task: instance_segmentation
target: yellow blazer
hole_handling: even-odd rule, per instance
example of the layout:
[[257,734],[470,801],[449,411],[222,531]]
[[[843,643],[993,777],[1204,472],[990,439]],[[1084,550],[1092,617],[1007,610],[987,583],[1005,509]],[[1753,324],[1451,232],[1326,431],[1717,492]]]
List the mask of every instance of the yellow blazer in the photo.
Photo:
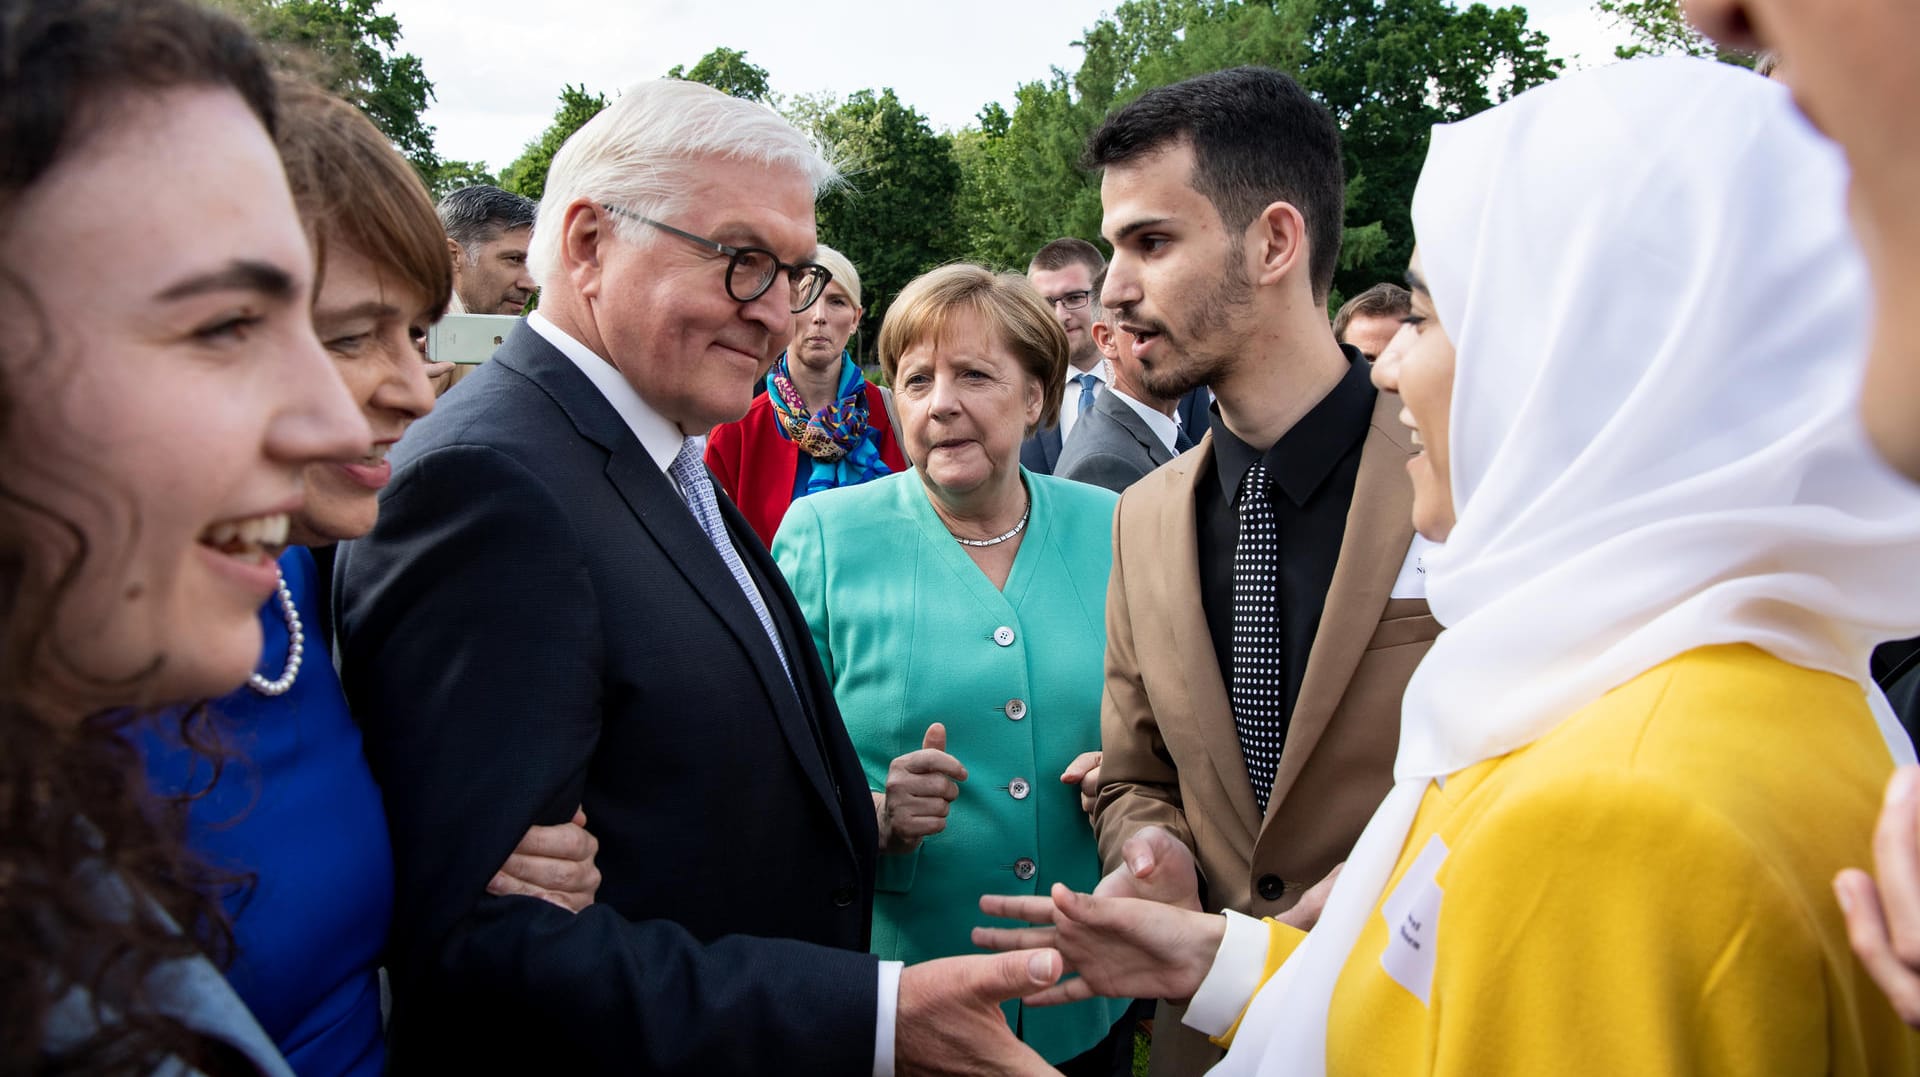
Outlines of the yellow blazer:
[[[1411,489],[1404,463],[1417,451],[1398,417],[1400,397],[1382,391],[1375,400],[1337,563],[1263,819],[1258,812],[1201,602],[1194,503],[1197,484],[1214,481],[1212,437],[1129,487],[1118,505],[1107,607],[1106,689],[1102,709],[1103,785],[1096,824],[1103,864],[1117,866],[1122,842],[1143,825],[1159,823],[1195,850],[1210,907],[1269,917],[1290,908],[1302,892],[1341,863],[1391,784],[1402,695],[1410,675],[1440,630],[1423,600],[1390,598],[1412,540]],[[1155,1025],[1154,1074],[1199,1073],[1219,1054],[1164,1007]]]
[[[1434,934],[1426,963],[1416,963],[1382,912],[1370,918],[1337,982],[1328,1019],[1328,1074],[1464,1075],[1879,1075],[1920,1073],[1920,1036],[1905,1027],[1852,955],[1830,881],[1841,867],[1871,864],[1871,834],[1892,759],[1855,683],[1790,665],[1749,645],[1692,650],[1617,688],[1529,746],[1455,774],[1427,791],[1379,907],[1423,908]],[[1270,921],[1269,973],[1304,935]]]

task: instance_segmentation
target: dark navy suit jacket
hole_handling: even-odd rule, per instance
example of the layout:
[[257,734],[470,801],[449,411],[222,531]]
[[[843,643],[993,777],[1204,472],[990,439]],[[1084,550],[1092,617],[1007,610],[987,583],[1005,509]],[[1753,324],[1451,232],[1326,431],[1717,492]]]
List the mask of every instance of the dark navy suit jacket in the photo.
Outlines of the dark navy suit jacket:
[[[386,801],[396,863],[391,1054],[396,1070],[650,1074],[869,1073],[873,1058],[877,971],[868,943],[877,838],[869,793],[801,614],[774,563],[723,492],[719,500],[732,539],[770,608],[793,668],[791,684],[749,602],[665,475],[612,406],[572,363],[526,324],[399,443],[375,532],[341,551],[336,577],[344,683]],[[485,885],[530,825],[565,822],[583,804],[604,874],[596,904],[577,915],[535,899],[487,895]]]

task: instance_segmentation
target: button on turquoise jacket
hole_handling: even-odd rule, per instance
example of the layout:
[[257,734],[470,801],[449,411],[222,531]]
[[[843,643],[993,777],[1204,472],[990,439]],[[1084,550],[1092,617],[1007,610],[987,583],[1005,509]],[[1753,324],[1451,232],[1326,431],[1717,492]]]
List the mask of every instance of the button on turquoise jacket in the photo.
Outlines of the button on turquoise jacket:
[[[969,771],[944,830],[907,855],[881,855],[871,941],[875,955],[908,962],[978,952],[969,939],[972,926],[991,922],[977,910],[981,893],[1045,895],[1056,880],[1085,893],[1099,881],[1095,838],[1074,788],[1059,779],[1076,755],[1098,748],[1104,678],[1105,606],[1116,495],[1098,487],[1021,472],[1032,498],[1031,517],[1003,592],[995,588],[936,517],[917,471],[910,470],[855,487],[826,491],[793,503],[771,548],[805,615],[871,789],[882,792],[891,760],[919,748],[931,722],[946,724],[949,750]],[[1005,1006],[1010,1024],[1049,1062],[1062,1062],[1094,1046],[1120,1016],[1124,1002],[1098,999],[1062,1007]]]

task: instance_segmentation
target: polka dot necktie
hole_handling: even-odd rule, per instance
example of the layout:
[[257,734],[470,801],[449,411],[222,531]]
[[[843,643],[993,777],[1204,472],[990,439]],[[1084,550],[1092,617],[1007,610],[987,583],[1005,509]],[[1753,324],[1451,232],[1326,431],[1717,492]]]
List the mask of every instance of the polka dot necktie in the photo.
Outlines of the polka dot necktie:
[[1244,476],[1238,494],[1239,533],[1233,560],[1233,604],[1230,699],[1236,727],[1256,801],[1263,816],[1266,810],[1284,740],[1282,674],[1282,644],[1278,610],[1279,528],[1271,500],[1273,482],[1263,463],[1256,462]]

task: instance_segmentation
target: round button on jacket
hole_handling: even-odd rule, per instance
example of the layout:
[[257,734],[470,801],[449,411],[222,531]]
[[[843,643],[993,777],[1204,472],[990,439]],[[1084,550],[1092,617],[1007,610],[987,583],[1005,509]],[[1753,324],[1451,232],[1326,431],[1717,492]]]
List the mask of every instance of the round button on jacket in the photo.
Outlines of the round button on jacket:
[[1017,860],[1014,865],[1014,872],[1017,878],[1023,881],[1031,880],[1037,872],[1036,864],[1031,858],[1023,857]]
[[1284,882],[1279,876],[1272,874],[1267,874],[1260,877],[1256,885],[1260,897],[1266,900],[1276,900],[1280,898],[1284,890]]
[[1025,800],[1030,792],[1030,786],[1027,780],[1023,778],[1014,778],[1010,783],[1008,790],[1011,796],[1017,800]]
[[1004,712],[1009,719],[1015,721],[1022,720],[1028,713],[1027,703],[1021,699],[1015,698],[1007,701],[1004,707]]
[[996,644],[1002,647],[1011,646],[1015,640],[1015,632],[1011,627],[1002,625],[994,630],[993,639]]

